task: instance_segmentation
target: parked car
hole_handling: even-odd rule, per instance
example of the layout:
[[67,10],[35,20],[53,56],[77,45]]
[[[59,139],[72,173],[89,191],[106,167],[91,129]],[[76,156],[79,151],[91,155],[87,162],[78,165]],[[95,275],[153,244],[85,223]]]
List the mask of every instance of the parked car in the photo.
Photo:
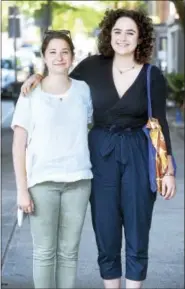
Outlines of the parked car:
[[15,68],[15,60],[11,58],[2,58],[1,61],[1,98],[11,99],[13,97],[18,97],[17,93],[18,93],[17,89],[14,89],[18,87],[20,83],[23,83],[26,78],[30,75],[30,72],[33,72],[33,67],[26,65],[24,65],[21,61],[21,59],[17,57],[16,60],[17,60],[16,69],[17,79],[16,81]]
[[9,85],[15,81],[15,72],[14,68],[13,61],[9,59],[1,59],[1,89],[6,89]]
[[31,44],[24,43],[23,45],[22,43],[21,49],[27,49],[29,51],[33,52],[36,58],[37,57],[41,57],[40,48],[38,45],[34,44],[33,45]]

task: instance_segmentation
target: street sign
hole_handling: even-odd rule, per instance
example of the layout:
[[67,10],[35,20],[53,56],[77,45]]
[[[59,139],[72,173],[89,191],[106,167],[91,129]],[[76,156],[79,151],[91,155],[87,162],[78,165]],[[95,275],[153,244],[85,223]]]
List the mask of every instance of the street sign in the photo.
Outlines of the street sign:
[[8,34],[9,38],[20,38],[21,34],[20,36],[20,19],[18,18],[9,18],[8,21]]
[[9,38],[19,38],[21,36],[20,33],[20,16],[18,7],[14,6],[15,7],[9,7],[8,20],[8,34]]

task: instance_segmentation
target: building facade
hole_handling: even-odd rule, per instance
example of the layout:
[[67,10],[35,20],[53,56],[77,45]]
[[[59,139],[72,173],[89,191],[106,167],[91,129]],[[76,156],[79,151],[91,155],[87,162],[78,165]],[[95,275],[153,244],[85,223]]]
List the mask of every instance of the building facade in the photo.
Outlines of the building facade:
[[152,19],[154,24],[155,32],[155,44],[153,56],[153,63],[160,67],[164,71],[169,73],[172,72],[180,73],[184,73],[184,32],[179,21],[179,18],[174,5],[171,1],[147,1],[148,13]]
[[170,2],[166,0],[167,1],[145,1],[147,2],[147,6],[148,12],[150,16],[153,20],[155,24],[158,24],[165,23],[168,19],[170,11]]
[[178,20],[168,24],[167,34],[168,44],[167,57],[168,63],[168,67],[167,71],[169,72],[184,73],[184,33],[182,28]]

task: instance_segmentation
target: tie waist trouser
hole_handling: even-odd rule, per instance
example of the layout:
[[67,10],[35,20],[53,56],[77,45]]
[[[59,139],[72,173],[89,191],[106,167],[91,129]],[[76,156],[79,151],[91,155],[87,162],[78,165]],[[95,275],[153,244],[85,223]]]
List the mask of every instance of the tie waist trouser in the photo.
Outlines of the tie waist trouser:
[[126,271],[125,276],[127,279],[139,281],[146,279],[148,260],[148,252],[149,234],[151,223],[153,207],[156,197],[156,193],[153,193],[150,189],[148,166],[148,146],[146,137],[142,129],[129,130],[117,129],[106,129],[94,127],[89,134],[89,144],[91,156],[92,168],[94,177],[92,181],[92,190],[90,200],[91,204],[92,220],[94,230],[98,249],[98,262],[100,269],[100,274],[103,279],[111,279],[120,278],[122,274],[121,261],[122,233],[122,225],[124,228],[125,242]]

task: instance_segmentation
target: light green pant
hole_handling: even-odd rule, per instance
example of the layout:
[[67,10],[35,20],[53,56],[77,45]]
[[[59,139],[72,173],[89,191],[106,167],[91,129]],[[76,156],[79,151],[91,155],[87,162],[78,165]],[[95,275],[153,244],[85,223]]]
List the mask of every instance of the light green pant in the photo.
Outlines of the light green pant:
[[29,190],[35,205],[35,211],[33,215],[30,215],[30,223],[33,242],[33,276],[35,288],[74,288],[75,286],[77,266],[78,252],[81,234],[86,212],[90,194],[91,186],[91,180],[81,180],[73,183],[61,183],[47,182],[36,185]]

